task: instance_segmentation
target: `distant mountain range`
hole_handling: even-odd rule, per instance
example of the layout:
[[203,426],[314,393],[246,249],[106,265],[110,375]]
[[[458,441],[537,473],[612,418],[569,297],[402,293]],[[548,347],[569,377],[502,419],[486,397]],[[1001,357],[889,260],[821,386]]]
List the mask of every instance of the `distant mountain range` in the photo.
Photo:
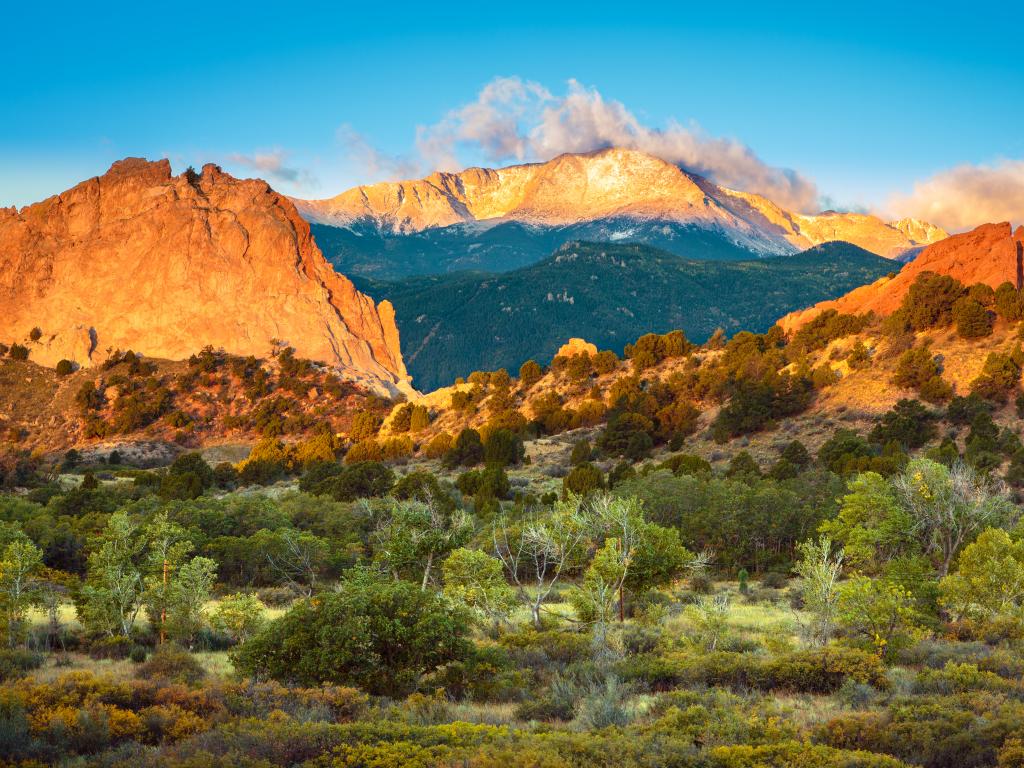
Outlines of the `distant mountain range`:
[[788,211],[762,196],[727,189],[648,154],[634,150],[608,149],[585,154],[566,154],[544,163],[518,165],[500,169],[472,168],[459,173],[436,173],[424,179],[359,186],[327,200],[293,200],[301,214],[314,225],[313,232],[328,259],[343,273],[385,279],[468,269],[504,271],[534,263],[562,244],[576,240],[645,243],[691,259],[737,260],[797,253],[824,242],[845,241],[887,258],[905,259],[924,246],[947,236],[942,229],[910,218],[887,223],[869,214],[826,212],[811,216]]
[[503,367],[515,372],[524,360],[549,361],[560,345],[574,335],[621,353],[625,344],[646,333],[683,329],[691,340],[703,341],[720,326],[730,334],[739,330],[764,331],[780,316],[871,282],[895,269],[893,262],[846,243],[828,243],[792,256],[730,261],[689,260],[642,244],[574,243],[563,244],[553,255],[531,266],[500,274],[469,272],[409,278],[392,283],[355,278],[360,289],[393,303],[401,333],[401,351],[418,390],[429,391],[478,369],[491,370]]

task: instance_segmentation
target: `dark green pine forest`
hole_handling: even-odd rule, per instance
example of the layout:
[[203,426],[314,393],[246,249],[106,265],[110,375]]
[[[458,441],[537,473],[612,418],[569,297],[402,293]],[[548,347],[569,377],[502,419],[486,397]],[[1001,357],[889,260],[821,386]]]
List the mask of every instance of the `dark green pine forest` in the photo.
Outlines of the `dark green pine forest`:
[[827,243],[792,256],[731,261],[686,259],[646,245],[576,242],[565,244],[541,262],[505,273],[462,272],[415,277],[389,282],[355,278],[358,285],[376,299],[388,299],[395,305],[403,355],[420,391],[433,390],[475,370],[517,369],[527,359],[549,360],[565,340],[575,336],[620,353],[626,344],[646,333],[682,329],[690,339],[701,343],[720,327],[729,335],[740,330],[763,332],[785,313],[840,295],[893,271],[893,262],[844,242]]

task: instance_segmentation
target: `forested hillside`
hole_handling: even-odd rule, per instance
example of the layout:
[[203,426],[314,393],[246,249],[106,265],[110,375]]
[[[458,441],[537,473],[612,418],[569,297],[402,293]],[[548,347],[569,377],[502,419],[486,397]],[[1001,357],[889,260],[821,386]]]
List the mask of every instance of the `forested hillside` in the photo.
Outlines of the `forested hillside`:
[[526,359],[548,360],[568,337],[583,337],[603,348],[621,353],[625,345],[645,333],[682,329],[689,338],[702,342],[720,327],[729,335],[739,330],[765,331],[784,313],[844,293],[892,271],[892,262],[845,243],[829,243],[792,256],[729,262],[684,259],[643,245],[570,242],[536,265],[504,274],[462,273],[413,278],[395,283],[361,283],[361,287],[377,298],[390,300],[395,305],[403,356],[418,389],[428,392],[474,370],[517,369]]

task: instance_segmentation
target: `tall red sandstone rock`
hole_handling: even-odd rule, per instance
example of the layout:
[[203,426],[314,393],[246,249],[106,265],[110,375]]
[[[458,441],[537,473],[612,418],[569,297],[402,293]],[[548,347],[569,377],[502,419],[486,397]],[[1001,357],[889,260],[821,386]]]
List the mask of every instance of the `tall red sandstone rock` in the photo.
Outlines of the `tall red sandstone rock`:
[[0,209],[0,341],[23,341],[34,326],[42,329],[42,338],[31,346],[31,359],[48,366],[65,357],[86,366],[106,358],[107,349],[130,349],[156,358],[183,359],[208,344],[236,354],[266,356],[274,339],[291,344],[300,356],[339,366],[348,377],[381,389],[410,389],[391,306],[386,300],[377,305],[327,263],[293,204],[260,180],[236,180],[211,163],[198,174],[172,175],[169,162],[130,158],[115,163],[105,175],[84,182],[62,194],[22,209]]
[[984,283],[994,288],[1005,282],[1009,282],[1020,288],[1024,279],[1024,225],[1013,232],[1010,223],[985,224],[969,232],[955,235],[929,246],[892,278],[882,278],[871,284],[856,289],[838,299],[822,302],[807,309],[791,313],[780,320],[779,325],[788,332],[797,329],[825,310],[832,309],[845,314],[859,314],[872,311],[881,316],[889,315],[897,309],[911,286],[920,274],[926,271],[953,277],[966,285]]

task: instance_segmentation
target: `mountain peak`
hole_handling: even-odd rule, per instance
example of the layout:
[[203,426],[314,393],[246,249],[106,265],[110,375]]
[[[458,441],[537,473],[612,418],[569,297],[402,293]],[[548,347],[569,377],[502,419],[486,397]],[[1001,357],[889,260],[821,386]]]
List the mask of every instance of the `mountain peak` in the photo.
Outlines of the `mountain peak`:
[[760,195],[727,189],[642,150],[608,147],[584,153],[564,153],[546,162],[515,165],[497,169],[470,168],[458,173],[435,173],[421,180],[387,182],[357,187],[325,200],[294,200],[299,212],[312,222],[341,227],[367,222],[386,235],[410,234],[463,223],[512,221],[552,228],[610,219],[668,223],[717,232],[742,248],[765,255],[791,254],[830,240],[845,240],[892,259],[946,235],[941,230],[924,223],[907,221],[890,225],[871,215],[829,211],[812,217],[788,211]]

